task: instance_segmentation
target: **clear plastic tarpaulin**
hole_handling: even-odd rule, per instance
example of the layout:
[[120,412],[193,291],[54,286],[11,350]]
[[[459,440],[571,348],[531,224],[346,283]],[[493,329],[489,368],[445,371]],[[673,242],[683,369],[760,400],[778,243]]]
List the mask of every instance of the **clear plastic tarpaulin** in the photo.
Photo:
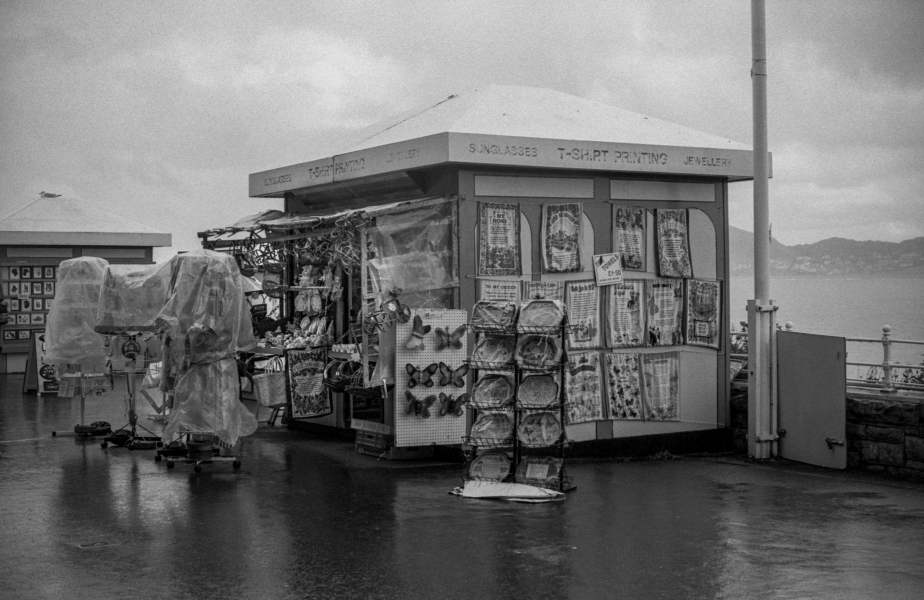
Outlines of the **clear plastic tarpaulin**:
[[249,435],[257,429],[256,417],[239,401],[239,382],[234,352],[252,348],[256,343],[251,326],[249,306],[244,296],[243,278],[233,256],[206,250],[198,250],[172,258],[166,269],[158,270],[157,277],[169,276],[167,301],[156,318],[158,330],[166,333],[169,341],[164,357],[168,372],[175,380],[175,407],[163,436],[170,437],[184,431],[212,432],[228,445],[233,445],[239,437]]
[[89,373],[105,373],[108,356],[103,337],[95,331],[100,294],[108,265],[106,260],[93,257],[83,257],[63,261],[58,268],[55,300],[47,316],[45,337],[46,345],[45,361],[58,367],[62,373],[67,364],[80,364],[83,371]]
[[100,333],[113,334],[129,332],[152,331],[156,329],[155,319],[164,306],[170,281],[169,274],[169,263],[162,265],[110,265],[107,270],[99,302],[99,311],[95,330]]
[[375,215],[375,225],[368,228],[366,232],[371,253],[368,258],[369,273],[372,292],[380,294],[399,289],[407,293],[458,286],[459,281],[455,257],[457,213],[457,201],[447,200],[442,202],[419,205],[410,204],[408,208]]
[[257,420],[239,399],[239,384],[237,364],[234,359],[229,358],[213,362],[193,365],[177,378],[175,392],[175,406],[163,434],[164,439],[172,439],[184,432],[211,433],[232,447],[239,438],[252,434],[257,428]]

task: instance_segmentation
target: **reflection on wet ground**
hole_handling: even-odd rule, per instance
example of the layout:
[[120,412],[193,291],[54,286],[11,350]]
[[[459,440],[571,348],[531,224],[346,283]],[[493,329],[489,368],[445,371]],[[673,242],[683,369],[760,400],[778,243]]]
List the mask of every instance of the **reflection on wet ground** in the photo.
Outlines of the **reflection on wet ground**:
[[[579,487],[561,504],[523,505],[460,499],[446,493],[459,482],[460,467],[395,463],[355,454],[350,445],[264,425],[244,442],[240,472],[217,462],[198,474],[180,464],[172,471],[153,460],[154,452],[100,447],[98,442],[50,436],[51,430],[70,431],[80,418],[77,400],[20,395],[21,378],[0,378],[0,588],[4,598],[101,598],[156,595],[167,598],[462,598],[920,598],[924,583],[924,486],[792,465],[765,466],[715,459],[579,464],[569,469]],[[127,420],[119,390],[87,401],[87,421],[105,419],[117,427]]]

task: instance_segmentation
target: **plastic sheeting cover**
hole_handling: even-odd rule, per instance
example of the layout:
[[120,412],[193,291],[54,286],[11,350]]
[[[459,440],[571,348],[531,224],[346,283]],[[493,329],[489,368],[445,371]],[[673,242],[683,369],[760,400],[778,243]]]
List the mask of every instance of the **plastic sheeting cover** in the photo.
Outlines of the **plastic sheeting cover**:
[[455,245],[456,201],[447,201],[425,206],[411,206],[407,209],[375,216],[375,226],[369,228],[367,232],[374,255],[369,258],[369,270],[373,291],[378,294],[399,288],[405,293],[446,288],[458,285],[458,274],[455,268]]
[[156,327],[155,319],[165,304],[169,283],[169,263],[162,265],[110,265],[107,270],[99,301],[99,311],[95,331],[102,333],[116,333],[146,331],[154,331]]
[[63,261],[58,268],[55,300],[47,316],[45,337],[46,345],[45,361],[63,369],[68,364],[80,363],[83,372],[105,372],[109,352],[105,346],[103,336],[95,332],[100,293],[108,266],[107,260],[93,257],[83,257]]
[[233,446],[239,438],[252,434],[257,428],[257,419],[239,400],[239,384],[237,364],[234,359],[230,358],[204,364],[194,364],[176,380],[174,408],[163,434],[163,439],[174,439],[184,432],[195,432],[212,433],[222,441]]
[[243,278],[235,261],[230,255],[206,250],[198,250],[185,254],[176,256],[168,263],[169,269],[159,271],[158,276],[169,274],[170,280],[167,300],[156,318],[159,331],[165,331],[172,340],[171,358],[178,369],[186,365],[211,362],[231,357],[235,351],[249,349],[257,343],[252,331],[249,303],[245,299]]

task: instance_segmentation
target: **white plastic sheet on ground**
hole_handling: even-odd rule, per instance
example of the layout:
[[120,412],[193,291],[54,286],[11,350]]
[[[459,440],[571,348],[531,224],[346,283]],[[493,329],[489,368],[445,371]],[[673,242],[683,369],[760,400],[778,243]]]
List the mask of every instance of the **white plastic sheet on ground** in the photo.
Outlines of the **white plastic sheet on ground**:
[[451,493],[465,498],[488,499],[499,499],[518,502],[535,503],[561,501],[565,499],[565,494],[557,491],[524,484],[479,480],[470,480],[465,482],[463,486],[455,488]]
[[45,361],[62,369],[68,364],[80,364],[83,372],[105,372],[108,356],[103,337],[95,331],[100,292],[108,266],[107,260],[93,257],[82,257],[63,261],[58,268],[55,300],[47,316],[45,337],[46,347]]

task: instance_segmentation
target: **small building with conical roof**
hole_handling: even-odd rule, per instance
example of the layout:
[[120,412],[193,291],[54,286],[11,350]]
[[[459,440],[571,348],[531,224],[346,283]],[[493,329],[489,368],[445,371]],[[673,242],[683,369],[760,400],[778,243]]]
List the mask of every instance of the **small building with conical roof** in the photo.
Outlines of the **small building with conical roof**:
[[44,331],[45,317],[54,300],[57,267],[62,261],[83,256],[101,257],[114,264],[153,264],[153,247],[170,247],[172,240],[171,234],[95,207],[84,201],[42,192],[39,197],[11,207],[0,214],[0,287],[11,321],[0,327],[0,373],[21,372],[25,369],[27,353],[34,337]]

